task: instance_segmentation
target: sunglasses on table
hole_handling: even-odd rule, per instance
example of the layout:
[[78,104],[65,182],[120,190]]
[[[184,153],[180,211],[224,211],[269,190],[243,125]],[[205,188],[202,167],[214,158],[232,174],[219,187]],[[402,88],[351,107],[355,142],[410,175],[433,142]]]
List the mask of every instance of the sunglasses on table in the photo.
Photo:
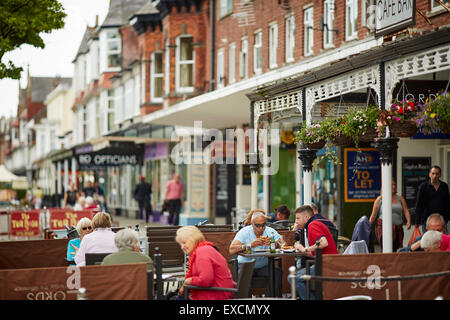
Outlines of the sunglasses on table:
[[93,228],[90,226],[86,227],[83,227],[82,230],[84,230],[84,231],[88,229],[90,230]]
[[260,224],[256,224],[255,222],[254,226],[258,228],[262,228],[266,226],[266,223]]

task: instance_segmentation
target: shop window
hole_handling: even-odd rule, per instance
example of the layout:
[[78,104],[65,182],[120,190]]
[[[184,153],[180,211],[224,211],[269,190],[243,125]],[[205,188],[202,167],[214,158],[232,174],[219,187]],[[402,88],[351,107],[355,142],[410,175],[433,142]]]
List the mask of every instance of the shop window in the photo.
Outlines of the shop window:
[[304,56],[308,56],[313,54],[314,30],[313,29],[314,25],[313,14],[313,7],[309,7],[304,10],[304,42]]
[[257,74],[261,74],[262,70],[262,31],[259,31],[254,34],[254,69],[254,73]]
[[193,40],[192,36],[182,36],[177,39],[177,78],[176,76],[177,91],[182,92],[192,92],[194,84],[194,59]]
[[294,60],[295,38],[295,28],[296,30],[295,22],[295,18],[293,14],[291,14],[286,18],[285,23],[286,27],[285,28],[285,38],[286,50],[285,61],[288,62],[293,62]]
[[333,47],[334,35],[334,31],[329,31],[333,29],[334,29],[334,0],[324,0],[324,15],[323,20],[326,27],[323,32],[323,39],[324,43],[323,44],[324,48],[328,48]]
[[162,52],[156,52],[152,54],[151,71],[151,92],[152,102],[162,102],[163,92],[163,56]]
[[357,30],[358,8],[358,1],[356,0],[346,0],[346,31],[345,35],[346,41],[356,39],[357,37]]
[[244,79],[248,78],[248,40],[249,39],[245,38],[241,40],[240,62],[240,79]]

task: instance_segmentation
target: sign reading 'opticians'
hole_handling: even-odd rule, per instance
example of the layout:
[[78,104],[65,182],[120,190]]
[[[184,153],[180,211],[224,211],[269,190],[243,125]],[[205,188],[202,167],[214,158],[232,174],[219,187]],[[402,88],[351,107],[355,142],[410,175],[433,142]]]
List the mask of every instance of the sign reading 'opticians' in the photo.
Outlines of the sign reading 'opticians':
[[377,36],[384,35],[391,33],[395,31],[400,30],[412,24],[414,24],[415,20],[415,0],[377,0],[376,5],[376,32],[375,30]]

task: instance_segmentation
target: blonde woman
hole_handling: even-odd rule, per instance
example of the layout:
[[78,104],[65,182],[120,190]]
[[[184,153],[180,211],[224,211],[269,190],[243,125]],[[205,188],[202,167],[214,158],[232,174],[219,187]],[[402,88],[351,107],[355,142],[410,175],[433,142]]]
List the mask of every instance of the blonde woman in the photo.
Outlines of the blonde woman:
[[[184,284],[179,291],[179,295],[183,297],[184,291],[184,285],[187,284],[205,287],[211,287],[234,288],[236,284],[233,280],[225,258],[222,255],[213,245],[213,243],[206,241],[204,236],[200,230],[194,226],[186,226],[177,230],[176,239],[180,246],[182,251],[189,255],[188,269],[186,273]],[[234,293],[217,291],[197,290],[192,290],[190,293],[190,299],[195,300],[218,300],[231,299]]]
[[111,229],[111,219],[109,214],[104,212],[100,212],[95,214],[92,220],[92,224],[93,232],[85,236],[81,242],[80,247],[78,251],[75,256],[75,261],[77,266],[85,266],[85,253],[110,253],[117,252],[118,249],[115,243],[115,233]]

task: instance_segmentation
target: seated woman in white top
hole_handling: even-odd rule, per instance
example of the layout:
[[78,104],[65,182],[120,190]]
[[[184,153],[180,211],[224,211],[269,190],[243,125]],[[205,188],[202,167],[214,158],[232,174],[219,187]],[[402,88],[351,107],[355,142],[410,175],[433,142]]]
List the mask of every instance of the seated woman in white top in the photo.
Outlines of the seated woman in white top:
[[82,239],[79,250],[77,252],[74,259],[77,266],[85,266],[85,253],[110,253],[117,252],[118,249],[115,243],[115,233],[111,229],[111,219],[109,214],[104,212],[100,212],[94,215],[92,220],[92,224],[93,232],[87,235]]

